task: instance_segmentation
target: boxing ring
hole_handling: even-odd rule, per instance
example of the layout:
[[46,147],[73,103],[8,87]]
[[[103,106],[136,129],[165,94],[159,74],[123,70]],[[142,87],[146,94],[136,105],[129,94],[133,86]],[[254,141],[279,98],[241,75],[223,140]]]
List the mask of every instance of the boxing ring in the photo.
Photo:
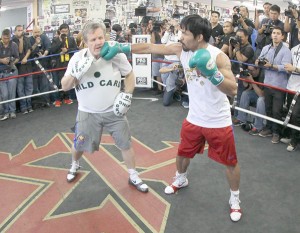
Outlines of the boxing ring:
[[[162,97],[153,98],[153,90],[136,88],[131,109],[127,115],[131,129],[133,146],[137,154],[136,159],[137,167],[143,179],[150,187],[149,194],[143,194],[127,184],[127,172],[120,153],[114,145],[111,137],[107,134],[103,136],[99,151],[92,155],[84,153],[80,174],[73,183],[66,183],[66,176],[70,163],[73,134],[70,128],[74,125],[77,108],[77,103],[56,108],[37,109],[32,113],[24,115],[18,114],[16,119],[0,122],[1,133],[0,148],[0,183],[1,191],[0,208],[0,232],[130,232],[164,232],[168,233],[191,232],[245,232],[249,233],[266,232],[284,233],[299,232],[300,226],[300,202],[298,197],[300,192],[299,168],[300,162],[299,152],[289,153],[286,149],[286,145],[282,143],[273,145],[268,138],[251,136],[239,127],[234,127],[235,138],[241,172],[241,186],[240,184],[243,218],[237,224],[230,221],[228,202],[229,192],[224,173],[224,167],[208,159],[207,152],[193,159],[189,169],[189,186],[173,196],[166,196],[163,191],[165,186],[171,182],[175,172],[175,157],[177,149],[181,124],[188,111],[180,106],[179,101],[166,108],[162,106]],[[252,111],[235,107],[235,109],[255,115]],[[299,127],[288,124],[287,127],[299,130]],[[47,94],[59,91],[51,90]],[[46,94],[41,93],[34,96]],[[266,116],[261,116],[269,120]]]

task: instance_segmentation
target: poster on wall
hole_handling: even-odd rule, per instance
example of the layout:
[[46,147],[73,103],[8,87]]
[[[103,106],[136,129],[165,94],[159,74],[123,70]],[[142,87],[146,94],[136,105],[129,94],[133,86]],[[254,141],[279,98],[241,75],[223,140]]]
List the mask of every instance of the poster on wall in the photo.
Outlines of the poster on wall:
[[[152,66],[151,54],[132,54],[132,66],[136,77],[135,86],[138,87],[142,87],[151,88],[152,86],[152,75],[151,64]],[[151,36],[149,35],[133,35],[132,38],[132,42],[133,44],[140,43],[150,43]]]

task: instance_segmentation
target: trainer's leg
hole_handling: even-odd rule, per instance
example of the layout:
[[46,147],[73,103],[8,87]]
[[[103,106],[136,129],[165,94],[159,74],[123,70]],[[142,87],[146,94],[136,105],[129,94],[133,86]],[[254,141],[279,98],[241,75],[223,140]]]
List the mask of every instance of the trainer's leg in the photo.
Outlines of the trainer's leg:
[[129,184],[130,184],[136,187],[138,191],[144,192],[144,193],[148,192],[148,187],[139,177],[139,175],[135,168],[135,153],[132,147],[131,147],[127,150],[121,150],[124,161],[128,169],[129,175],[130,175],[129,180]]
[[135,155],[134,151],[132,148],[132,147],[127,150],[123,150],[121,151],[122,153],[123,158],[126,165],[128,169],[135,169]]
[[67,180],[68,182],[72,182],[76,177],[77,173],[77,171],[80,167],[79,164],[79,160],[82,156],[83,155],[83,151],[76,151],[75,147],[74,146],[73,144],[72,149],[72,162],[71,167],[67,175]]
[[230,209],[231,207],[230,217],[232,221],[239,221],[241,218],[242,214],[240,206],[239,192],[240,176],[240,168],[238,164],[237,164],[233,166],[227,166],[226,173],[230,188],[230,191],[231,195],[229,201]]

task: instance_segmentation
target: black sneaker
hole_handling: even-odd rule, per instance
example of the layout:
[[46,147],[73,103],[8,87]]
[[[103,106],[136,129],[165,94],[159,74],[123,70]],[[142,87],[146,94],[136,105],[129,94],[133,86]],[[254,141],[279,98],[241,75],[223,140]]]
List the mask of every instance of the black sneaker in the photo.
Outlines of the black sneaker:
[[297,146],[296,144],[290,143],[287,147],[287,151],[291,152],[296,150]]
[[263,129],[259,134],[259,136],[264,137],[271,137],[273,135],[271,130],[269,129]]

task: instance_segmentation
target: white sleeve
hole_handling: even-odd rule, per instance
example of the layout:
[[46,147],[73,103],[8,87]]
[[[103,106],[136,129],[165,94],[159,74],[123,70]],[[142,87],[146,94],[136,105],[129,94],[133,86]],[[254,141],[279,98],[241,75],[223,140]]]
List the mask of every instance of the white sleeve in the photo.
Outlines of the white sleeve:
[[127,75],[132,71],[132,67],[129,62],[125,54],[121,53],[119,54],[117,54],[112,61],[114,65],[114,66],[118,67],[119,70],[122,76],[126,76]]
[[79,52],[78,52],[74,54],[71,58],[68,64],[66,71],[64,75],[65,76],[71,75],[72,68],[75,64],[75,62],[79,60],[80,56]]

